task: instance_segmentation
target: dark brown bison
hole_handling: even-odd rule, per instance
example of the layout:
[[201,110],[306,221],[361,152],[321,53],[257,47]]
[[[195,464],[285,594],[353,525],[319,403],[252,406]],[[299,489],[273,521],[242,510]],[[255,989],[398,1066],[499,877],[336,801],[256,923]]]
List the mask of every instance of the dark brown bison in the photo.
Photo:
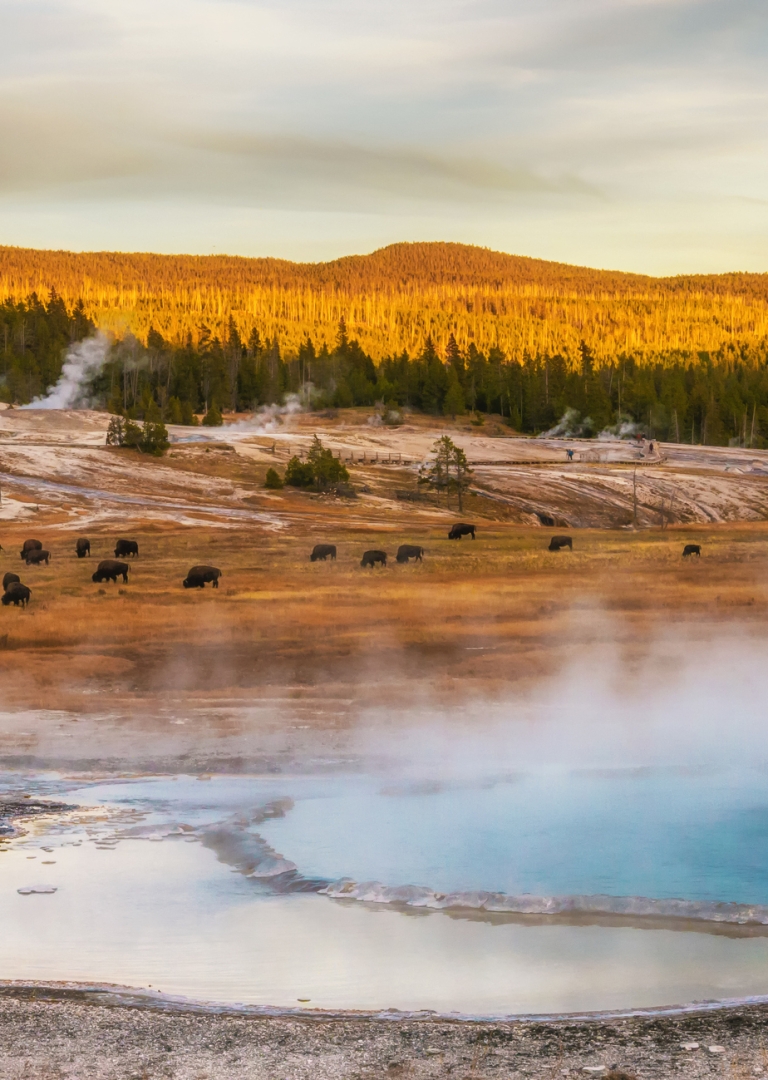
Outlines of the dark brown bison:
[[79,538],[76,542],[76,553],[78,558],[83,558],[87,555],[90,556],[90,541],[86,538]]
[[371,549],[365,552],[360,563],[362,567],[373,567],[378,563],[379,563],[386,567],[387,563],[387,556],[384,551]]
[[128,556],[139,556],[139,551],[138,544],[136,541],[123,539],[119,539],[116,544],[114,553],[116,558]]
[[460,523],[456,523],[451,528],[448,534],[448,538],[452,540],[456,539],[460,539],[465,535],[471,535],[472,539],[475,540],[475,531],[476,527],[474,524]]
[[38,550],[42,549],[43,545],[39,540],[29,539],[24,541],[20,554],[21,559],[25,560],[28,552],[32,550]]
[[328,557],[335,561],[337,552],[336,546],[331,544],[318,544],[314,547],[309,559],[313,562],[320,560],[325,561]]
[[218,588],[218,580],[221,575],[221,570],[215,567],[207,565],[192,566],[183,582],[184,588],[203,588],[207,582],[210,582],[214,588]]
[[129,565],[123,562],[109,559],[101,561],[92,576],[92,581],[99,583],[106,581],[111,581],[116,583],[118,576],[122,576],[124,584],[128,582]]
[[24,607],[27,605],[31,596],[31,590],[26,586],[19,582],[12,582],[0,600],[4,606],[12,605]]
[[7,591],[9,585],[14,582],[20,582],[20,577],[12,572],[6,572],[3,578],[3,590]]
[[559,551],[563,548],[568,547],[572,552],[573,548],[572,537],[564,535],[556,535],[551,538],[548,548],[551,551]]
[[685,557],[695,555],[700,558],[701,550],[701,546],[697,544],[686,544],[683,551],[682,556]]
[[25,558],[26,565],[38,565],[43,562],[48,565],[50,557],[50,552],[44,549],[35,549],[27,552]]
[[399,547],[397,552],[396,559],[397,563],[408,563],[411,558],[421,563],[424,552],[424,548],[417,546],[404,544]]

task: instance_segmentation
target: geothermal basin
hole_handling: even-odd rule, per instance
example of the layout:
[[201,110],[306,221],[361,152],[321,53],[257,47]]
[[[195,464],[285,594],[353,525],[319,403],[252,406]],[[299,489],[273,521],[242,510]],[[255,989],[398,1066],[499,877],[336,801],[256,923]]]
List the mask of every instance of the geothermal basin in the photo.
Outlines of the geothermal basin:
[[729,760],[677,765],[562,766],[473,767],[441,776],[395,774],[385,767],[275,776],[154,776],[74,780],[53,774],[5,777],[10,785],[78,808],[25,823],[26,834],[1,842],[0,967],[4,979],[122,984],[205,1001],[304,1009],[423,1010],[486,1017],[671,1006],[703,1000],[742,999],[765,994],[768,965],[768,773],[762,763]]

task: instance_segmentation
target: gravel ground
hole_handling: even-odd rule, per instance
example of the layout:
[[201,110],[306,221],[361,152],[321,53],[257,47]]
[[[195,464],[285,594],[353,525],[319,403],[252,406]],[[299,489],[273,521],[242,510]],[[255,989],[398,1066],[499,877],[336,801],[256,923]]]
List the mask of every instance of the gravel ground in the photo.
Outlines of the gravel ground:
[[492,1078],[587,1076],[652,1078],[687,1077],[743,1079],[768,1074],[768,1052],[763,1048],[768,1029],[768,1004],[678,1014],[617,1018],[599,1017],[545,1021],[473,1022],[428,1018],[387,1018],[342,1014],[331,1016],[256,1016],[130,1001],[102,992],[50,986],[0,986],[0,1076],[5,1080],[154,1080],[161,1077],[176,1080],[332,1080],[378,1078]]

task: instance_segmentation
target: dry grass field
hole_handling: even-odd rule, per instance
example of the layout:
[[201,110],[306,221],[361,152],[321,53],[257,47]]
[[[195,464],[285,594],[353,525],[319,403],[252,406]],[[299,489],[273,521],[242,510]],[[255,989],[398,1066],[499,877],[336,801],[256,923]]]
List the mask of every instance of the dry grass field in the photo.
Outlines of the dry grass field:
[[[29,609],[2,608],[0,640],[6,703],[49,709],[86,689],[108,695],[243,693],[258,696],[266,687],[349,685],[366,697],[374,684],[402,692],[409,680],[425,681],[454,693],[506,684],[553,669],[575,651],[606,640],[641,653],[647,641],[672,623],[707,636],[734,619],[760,632],[767,616],[768,523],[618,533],[584,529],[574,533],[574,553],[546,551],[550,531],[501,522],[479,523],[477,540],[448,541],[445,529],[406,521],[375,526],[345,525],[332,521],[305,520],[280,533],[239,528],[218,531],[158,525],[133,528],[141,553],[131,564],[128,584],[94,584],[90,579],[99,557],[110,557],[116,531],[90,532],[94,556],[79,561],[74,554],[75,534],[56,533],[49,567],[24,567],[16,553],[25,534],[6,535],[3,568],[17,571],[34,592]],[[181,583],[189,565],[210,562],[223,570],[219,589],[184,590]],[[423,564],[396,565],[393,556],[400,542],[418,542],[426,548]],[[385,548],[391,557],[387,569],[363,570],[359,556],[368,547]],[[311,563],[308,556],[315,541],[336,542],[338,561]],[[701,543],[703,558],[681,559],[684,542]]]

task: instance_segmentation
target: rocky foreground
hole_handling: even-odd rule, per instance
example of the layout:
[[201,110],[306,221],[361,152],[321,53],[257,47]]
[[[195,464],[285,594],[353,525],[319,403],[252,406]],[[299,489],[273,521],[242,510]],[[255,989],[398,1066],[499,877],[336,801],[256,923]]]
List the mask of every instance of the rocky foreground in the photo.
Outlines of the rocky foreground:
[[485,1023],[435,1019],[372,1018],[368,1016],[254,1016],[132,1001],[99,992],[64,988],[0,986],[0,1076],[5,1080],[156,1080],[320,1080],[457,1077],[467,1080],[522,1077],[601,1076],[615,1080],[680,1077],[743,1078],[768,1074],[768,1004],[666,1015]]

